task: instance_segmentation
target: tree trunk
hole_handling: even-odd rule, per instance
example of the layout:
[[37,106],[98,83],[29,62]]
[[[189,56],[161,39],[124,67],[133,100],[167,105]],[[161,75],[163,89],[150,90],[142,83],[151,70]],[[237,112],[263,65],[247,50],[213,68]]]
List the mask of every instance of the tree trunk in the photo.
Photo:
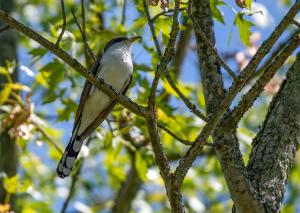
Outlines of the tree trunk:
[[284,187],[287,180],[289,171],[294,161],[295,155],[300,142],[300,98],[299,94],[300,88],[300,53],[298,53],[296,62],[293,65],[288,71],[286,80],[283,83],[279,92],[273,100],[269,108],[268,114],[260,131],[257,135],[252,144],[253,148],[250,157],[248,168],[249,177],[254,187],[257,191],[261,202],[263,205],[266,212],[279,212],[284,195]]
[[[17,150],[15,140],[11,138],[8,133],[8,129],[1,130],[0,133],[0,172],[4,172],[8,177],[12,176],[16,174],[18,158],[17,157]],[[17,52],[16,50],[17,46],[17,39],[16,32],[11,30],[7,30],[0,34],[0,66],[4,66],[6,61],[15,61],[17,57],[16,58]],[[12,12],[15,7],[14,1],[0,0],[1,8],[8,12]],[[2,183],[2,179],[0,179],[0,203],[4,203],[5,198],[6,194]],[[15,71],[13,75],[14,81],[17,81],[17,71]],[[6,82],[5,81],[4,77],[0,75],[0,83]],[[5,26],[4,22],[0,22],[0,26]],[[0,87],[0,93],[3,88]]]

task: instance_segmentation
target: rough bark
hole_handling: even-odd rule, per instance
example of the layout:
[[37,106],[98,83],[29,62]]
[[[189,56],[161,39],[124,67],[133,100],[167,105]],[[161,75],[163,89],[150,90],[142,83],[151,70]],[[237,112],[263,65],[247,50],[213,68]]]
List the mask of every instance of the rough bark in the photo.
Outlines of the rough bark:
[[[8,177],[10,177],[16,174],[17,168],[18,159],[17,154],[17,149],[16,145],[15,140],[10,137],[8,133],[8,128],[0,130],[0,172],[4,172]],[[5,65],[6,61],[12,61],[16,60],[16,56],[17,40],[16,32],[10,30],[6,30],[0,34],[0,65],[3,66]],[[1,8],[8,12],[12,12],[15,7],[14,1],[9,1],[1,0],[0,2]],[[0,178],[0,203],[4,203],[5,198],[6,194],[2,184],[2,180]],[[13,75],[14,82],[17,80],[17,71],[15,71]],[[0,76],[0,83],[6,82],[2,75]],[[4,26],[6,24],[1,21],[0,26]],[[0,92],[4,88],[0,87]]]
[[[253,212],[260,212],[260,208],[259,204],[254,197],[250,186],[245,176],[245,167],[239,147],[238,141],[235,135],[235,129],[219,134],[219,130],[222,126],[222,122],[216,129],[213,135],[214,141],[216,145],[216,152],[220,162],[224,176],[225,177],[230,194],[239,212],[247,212],[248,209],[253,209]],[[209,118],[217,111],[226,92],[225,91],[220,66],[218,63],[215,53],[210,49],[208,45],[201,37],[198,33],[195,33],[197,42],[197,51],[199,58],[201,75],[205,97],[207,114]],[[196,32],[202,30],[213,45],[215,45],[215,40],[213,26],[212,13],[210,7],[209,0],[204,0],[202,1],[194,1],[192,7],[193,25]]]
[[300,53],[298,53],[296,62],[293,65],[288,71],[286,80],[283,83],[279,92],[273,100],[271,104],[265,121],[260,131],[257,135],[252,144],[253,148],[250,157],[248,168],[249,177],[253,186],[258,192],[259,198],[263,205],[266,212],[279,212],[284,194],[284,187],[287,180],[289,171],[294,161],[295,155],[299,145],[300,139],[300,99],[299,95],[300,87]]

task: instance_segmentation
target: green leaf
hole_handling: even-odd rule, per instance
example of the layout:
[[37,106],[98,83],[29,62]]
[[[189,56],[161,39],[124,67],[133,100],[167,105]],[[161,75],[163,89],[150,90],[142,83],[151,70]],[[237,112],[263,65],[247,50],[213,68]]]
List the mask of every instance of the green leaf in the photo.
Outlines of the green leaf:
[[168,39],[169,37],[170,31],[172,24],[172,19],[168,18],[159,18],[161,19],[157,19],[156,21],[155,30],[157,35],[160,31],[161,31],[163,35],[165,35]]
[[18,182],[19,178],[18,174],[14,176],[7,178],[9,177],[5,177],[3,181],[3,185],[5,189],[8,193],[13,194],[17,192]]
[[46,74],[48,82],[50,88],[53,89],[57,88],[57,85],[62,81],[64,77],[64,72],[65,74],[66,70],[64,66],[59,60],[55,59],[53,61],[47,64],[43,67],[42,67],[40,71]]
[[145,18],[139,18],[135,20],[132,26],[128,31],[131,32],[138,31],[142,29],[143,29],[147,22],[147,19]]
[[134,64],[134,69],[145,72],[152,72],[153,70],[153,68],[145,64]]
[[8,98],[11,91],[11,87],[9,85],[5,85],[0,94],[0,105],[2,105]]
[[244,45],[249,46],[250,46],[250,36],[251,34],[250,27],[253,26],[253,23],[243,18],[244,14],[240,13],[238,13],[235,18],[234,22],[238,28],[239,34],[240,39]]
[[214,18],[218,21],[223,24],[225,24],[225,22],[222,14],[219,8],[217,8],[219,7],[217,6],[226,5],[223,1],[219,0],[211,0],[210,3],[210,7],[212,11],[213,17]]
[[65,105],[65,108],[57,110],[58,115],[58,119],[56,120],[61,121],[65,121],[70,119],[71,113],[74,113],[77,109],[78,106],[76,102],[75,102],[69,98],[63,100],[62,104]]
[[12,82],[12,80],[9,72],[8,69],[5,68],[0,66],[0,75],[5,75],[7,79],[8,82]]
[[139,176],[144,182],[147,181],[147,161],[143,159],[142,154],[141,156],[140,152],[136,152],[135,155],[135,166],[137,170]]
[[246,7],[250,10],[251,10],[252,2],[252,0],[246,0]]
[[37,57],[40,56],[38,57],[44,56],[47,52],[48,51],[44,48],[40,47],[36,48],[35,48],[30,51],[29,50],[29,54],[35,57]]
[[12,90],[22,90],[28,92],[32,91],[31,90],[31,88],[25,85],[20,84],[16,83],[10,83],[5,85],[9,86]]

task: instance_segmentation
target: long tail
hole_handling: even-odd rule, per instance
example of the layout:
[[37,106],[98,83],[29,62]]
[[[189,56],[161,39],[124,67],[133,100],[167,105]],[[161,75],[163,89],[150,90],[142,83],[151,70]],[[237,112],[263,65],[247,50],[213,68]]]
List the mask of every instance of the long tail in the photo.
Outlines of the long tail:
[[83,143],[83,139],[80,138],[82,137],[73,136],[75,137],[72,136],[66,149],[65,150],[63,155],[58,165],[56,170],[57,174],[58,177],[63,178],[69,176],[75,161],[79,153]]

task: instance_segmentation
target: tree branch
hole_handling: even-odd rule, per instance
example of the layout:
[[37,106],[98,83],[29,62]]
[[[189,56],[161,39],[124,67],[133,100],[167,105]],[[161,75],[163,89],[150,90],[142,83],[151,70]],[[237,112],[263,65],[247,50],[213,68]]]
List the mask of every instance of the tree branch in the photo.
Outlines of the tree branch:
[[155,45],[159,58],[161,58],[162,54],[159,44],[157,37],[155,33],[155,28],[153,22],[152,23],[151,18],[148,5],[147,2],[147,0],[143,0],[144,11],[145,11],[147,17],[148,23],[153,39]]
[[57,46],[59,46],[59,44],[62,38],[66,28],[67,23],[66,25],[66,18],[65,9],[64,0],[60,0],[62,13],[63,17],[63,24],[62,29],[57,40],[56,45]]
[[211,118],[207,125],[205,126],[200,134],[195,141],[195,144],[189,149],[185,155],[180,161],[178,167],[176,168],[175,175],[178,185],[181,186],[184,179],[188,171],[199,152],[203,147],[203,145],[211,134],[212,134],[222,117],[240,90],[255,71],[258,65],[264,57],[270,50],[274,44],[292,21],[295,16],[298,12],[300,8],[300,1],[296,1],[296,2],[291,8],[282,20],[269,37],[260,47],[255,55],[249,63],[244,69],[239,77],[239,81],[235,81],[230,89],[227,93],[225,98],[220,105],[218,110]]
[[85,52],[89,54],[89,55],[95,62],[96,58],[88,43],[86,39],[85,24],[85,17],[84,8],[84,4],[83,0],[81,0],[82,4],[82,19],[83,27],[82,29],[73,10],[71,11],[75,22],[81,34],[81,38],[82,37],[85,49]]
[[[234,80],[234,81],[238,81],[238,77],[236,75],[227,64],[226,64],[218,53],[214,46],[211,42],[207,37],[203,31],[202,31],[200,26],[196,27],[198,28],[193,28],[195,29],[195,33],[198,34],[214,54],[215,55],[217,60],[220,64],[225,70]],[[194,16],[190,15],[191,19],[192,19],[193,23],[197,24],[197,22],[193,21],[193,17]]]
[[121,21],[121,25],[124,25],[126,20],[126,11],[127,1],[125,0],[123,0],[122,15]]
[[193,144],[193,141],[186,140],[181,138],[174,133],[166,127],[164,125],[160,124],[158,124],[158,127],[167,133],[175,139],[181,143],[185,145],[189,145],[189,146]]
[[203,120],[207,122],[208,120],[204,114],[199,110],[195,104],[194,104],[186,97],[184,95],[176,85],[172,79],[168,71],[164,73],[166,78],[166,79],[172,88],[178,95],[189,109],[197,116]]
[[290,68],[287,73],[287,77],[281,86],[281,89],[273,99],[272,103],[270,104],[268,113],[261,129],[253,141],[248,167],[248,174],[252,184],[259,194],[259,198],[267,213],[280,212],[280,208],[283,200],[284,190],[285,184],[286,184],[289,172],[294,162],[295,156],[300,144],[300,109],[300,100],[299,96],[300,86],[300,53],[298,53],[295,63]]
[[226,121],[226,129],[235,127],[238,123],[244,114],[252,105],[256,99],[260,94],[263,90],[265,86],[272,78],[276,72],[277,72],[287,59],[296,49],[300,44],[300,34],[299,34],[295,36],[294,37],[281,52],[273,61],[273,62],[269,64],[262,76],[257,81],[247,94],[244,95],[242,99],[232,112],[231,117]]
[[[16,20],[10,16],[2,10],[0,10],[0,16],[10,27],[15,29],[38,43],[50,51],[70,66],[76,71],[84,77],[90,82],[102,91],[108,96],[114,99],[126,108],[138,115],[143,116],[146,114],[147,110],[146,108],[137,104],[130,99],[126,96],[124,96],[109,85],[105,83],[102,79],[95,78],[90,72],[75,59],[73,58],[67,53],[53,43],[49,41],[42,36],[37,33]],[[94,62],[97,63],[99,62]]]
[[38,131],[39,132],[49,141],[52,146],[53,144],[53,146],[61,155],[63,154],[63,150],[62,149],[55,141],[55,140],[52,139],[43,128],[41,128],[39,124],[34,121],[32,121],[32,122],[37,129]]
[[0,28],[0,33],[1,33],[9,29],[10,28],[9,25],[6,25]]
[[269,56],[262,66],[252,75],[250,80],[258,76],[261,76],[268,66],[273,62],[275,57],[277,57],[282,50],[282,49],[286,47],[289,42],[293,39],[299,34],[300,30],[298,30],[293,33],[284,41],[283,41],[279,44],[277,46],[274,51],[273,51],[271,56]]
[[[171,9],[167,11],[163,11],[159,13],[152,17],[149,21],[153,22],[154,23],[156,19],[163,15],[165,15],[169,13],[171,13],[175,11],[174,9]],[[187,10],[187,7],[183,8],[179,8],[179,11],[182,11]]]

